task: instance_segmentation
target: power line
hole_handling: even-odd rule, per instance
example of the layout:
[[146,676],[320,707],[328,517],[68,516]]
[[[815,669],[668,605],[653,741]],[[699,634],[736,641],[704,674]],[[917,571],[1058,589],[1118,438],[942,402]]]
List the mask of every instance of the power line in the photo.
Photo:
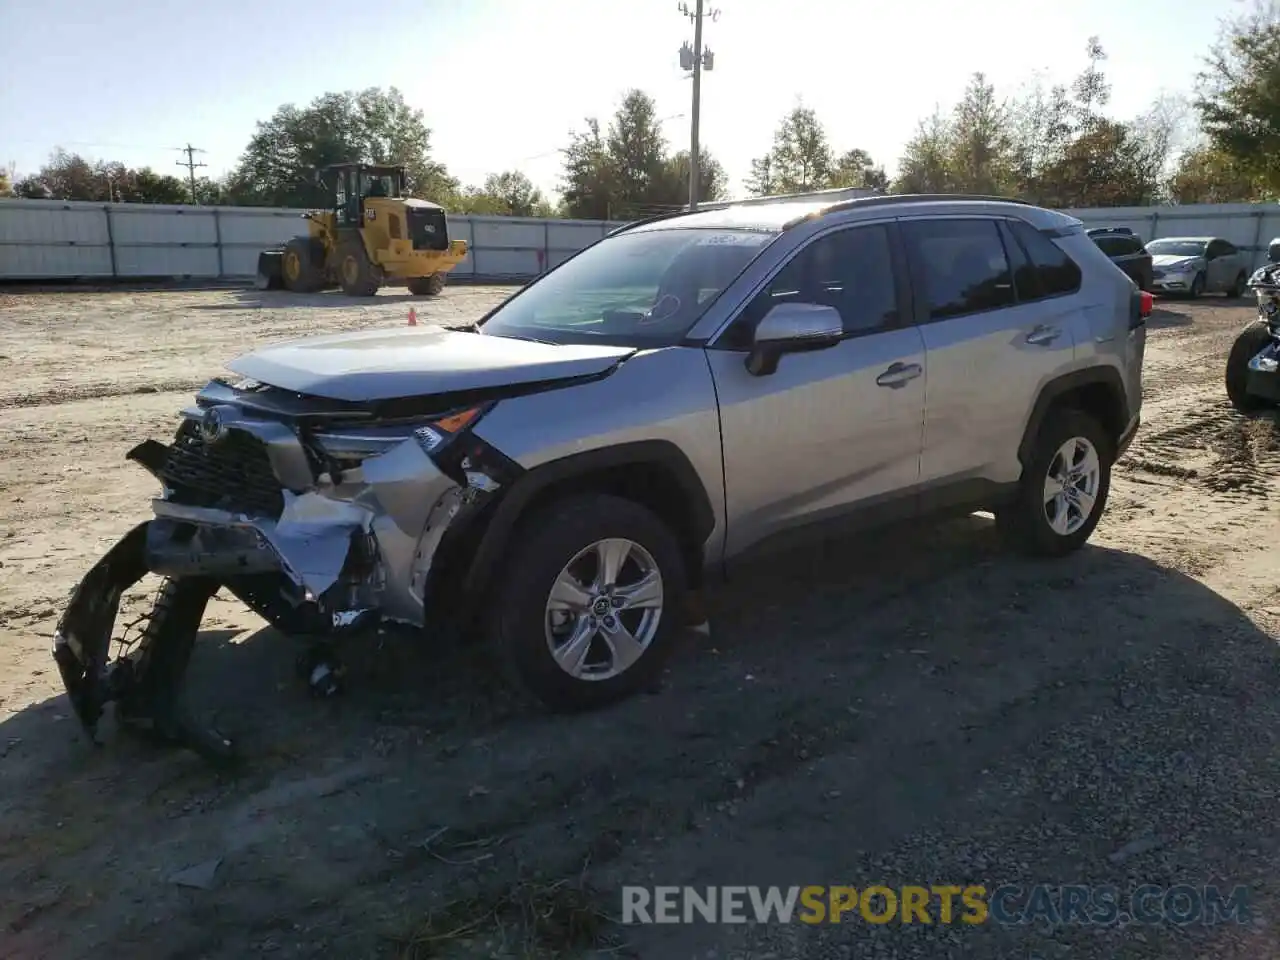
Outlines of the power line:
[[194,161],[194,154],[208,152],[202,149],[193,147],[188,141],[186,147],[176,148],[179,152],[185,153],[187,157],[186,161],[178,161],[177,165],[188,168],[192,205],[198,204],[195,170],[198,167],[204,167],[208,165],[202,162],[198,163]]
[[686,41],[679,51],[681,68],[692,72],[691,144],[690,157],[689,206],[692,211],[697,209],[700,171],[699,154],[701,74],[704,69],[708,71],[713,70],[714,56],[710,49],[704,47],[702,40],[703,21],[707,16],[714,22],[719,19],[720,13],[718,9],[704,10],[704,0],[695,0],[695,8],[691,11],[688,4],[682,0],[677,10],[694,23],[694,40],[692,48]]

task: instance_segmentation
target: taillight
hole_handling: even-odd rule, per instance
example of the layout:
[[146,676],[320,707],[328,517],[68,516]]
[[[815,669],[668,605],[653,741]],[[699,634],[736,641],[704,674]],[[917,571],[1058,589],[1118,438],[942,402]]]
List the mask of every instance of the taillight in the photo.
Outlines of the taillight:
[[1140,291],[1140,316],[1144,318],[1150,317],[1153,311],[1153,296],[1150,292],[1144,291]]

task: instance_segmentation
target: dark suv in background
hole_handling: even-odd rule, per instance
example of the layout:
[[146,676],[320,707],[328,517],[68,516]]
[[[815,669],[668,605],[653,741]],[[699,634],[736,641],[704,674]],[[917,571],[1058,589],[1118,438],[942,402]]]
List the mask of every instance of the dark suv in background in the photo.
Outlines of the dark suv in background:
[[1151,291],[1153,283],[1153,258],[1147,251],[1141,239],[1135,235],[1131,229],[1124,227],[1088,229],[1087,234],[1100,249],[1104,253],[1144,291]]

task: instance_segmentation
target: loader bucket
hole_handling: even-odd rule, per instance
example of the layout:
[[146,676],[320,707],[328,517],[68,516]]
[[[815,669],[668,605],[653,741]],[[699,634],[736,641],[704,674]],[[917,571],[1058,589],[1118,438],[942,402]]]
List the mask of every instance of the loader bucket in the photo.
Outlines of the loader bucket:
[[273,290],[282,289],[284,285],[282,267],[284,250],[270,250],[261,252],[258,259],[257,273],[255,281],[255,288],[261,290]]

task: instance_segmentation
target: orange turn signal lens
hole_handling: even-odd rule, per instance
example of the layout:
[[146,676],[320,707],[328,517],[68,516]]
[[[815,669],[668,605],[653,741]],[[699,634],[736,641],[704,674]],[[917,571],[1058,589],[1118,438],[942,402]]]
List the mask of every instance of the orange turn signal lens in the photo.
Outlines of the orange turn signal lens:
[[481,412],[480,406],[457,412],[432,422],[431,426],[451,434],[456,433],[466,428],[478,418]]

